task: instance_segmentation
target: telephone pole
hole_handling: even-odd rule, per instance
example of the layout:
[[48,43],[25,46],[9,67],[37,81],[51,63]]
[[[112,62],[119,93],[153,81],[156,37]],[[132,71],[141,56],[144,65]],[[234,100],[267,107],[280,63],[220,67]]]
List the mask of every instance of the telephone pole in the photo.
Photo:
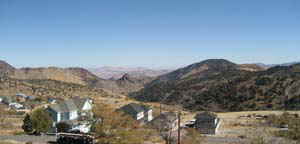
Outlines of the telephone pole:
[[181,123],[181,114],[179,110],[178,115],[178,142],[176,143],[181,144],[181,127],[180,129],[181,125],[180,127]]
[[160,101],[160,116],[162,113],[162,105]]

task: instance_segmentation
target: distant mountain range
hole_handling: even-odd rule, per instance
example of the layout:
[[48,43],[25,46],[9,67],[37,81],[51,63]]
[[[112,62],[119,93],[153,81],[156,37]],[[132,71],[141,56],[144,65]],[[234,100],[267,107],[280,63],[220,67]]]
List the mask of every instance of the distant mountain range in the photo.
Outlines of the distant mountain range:
[[[161,102],[169,104],[181,105],[185,108],[192,110],[228,111],[257,110],[293,109],[300,110],[300,64],[296,64],[288,66],[277,66],[264,70],[260,68],[256,71],[244,67],[248,65],[239,65],[223,59],[212,59],[196,63],[161,76],[146,85],[145,88],[136,93],[132,93],[131,96],[139,100],[144,101]],[[253,65],[249,65],[253,69]]]
[[21,68],[19,69],[15,68],[6,62],[4,61],[0,61],[0,73],[4,74],[8,77],[12,79],[23,80],[51,80],[58,81],[66,83],[71,83],[80,85],[93,88],[98,88],[107,90],[112,92],[126,95],[130,92],[136,91],[143,88],[144,84],[149,82],[155,78],[142,75],[136,76],[137,75],[132,76],[129,74],[124,73],[120,78],[112,79],[106,79],[100,78],[86,69],[77,67],[69,68],[50,67],[32,68]]
[[300,61],[296,62],[292,62],[280,64],[268,64],[260,63],[256,63],[256,65],[267,68],[270,68],[276,66],[288,66],[293,65],[299,63],[300,63]]
[[121,78],[124,74],[128,74],[132,77],[140,78],[141,77],[156,77],[160,75],[168,73],[174,70],[175,69],[152,69],[141,67],[102,67],[98,68],[89,68],[88,70],[99,77],[105,79],[111,79],[116,80]]

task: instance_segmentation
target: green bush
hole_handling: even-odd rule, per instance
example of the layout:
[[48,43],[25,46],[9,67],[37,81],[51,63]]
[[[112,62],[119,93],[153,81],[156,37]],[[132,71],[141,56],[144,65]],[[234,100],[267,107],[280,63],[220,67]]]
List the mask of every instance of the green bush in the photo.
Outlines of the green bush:
[[31,117],[32,121],[33,127],[34,130],[39,133],[42,132],[46,132],[50,129],[53,122],[49,114],[43,109],[36,109],[38,110],[33,111],[30,117]]

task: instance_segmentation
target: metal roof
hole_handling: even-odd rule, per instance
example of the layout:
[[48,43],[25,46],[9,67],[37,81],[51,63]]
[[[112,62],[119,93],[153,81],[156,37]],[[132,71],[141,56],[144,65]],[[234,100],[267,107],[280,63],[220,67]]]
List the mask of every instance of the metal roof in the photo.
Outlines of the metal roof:
[[79,111],[83,108],[84,104],[87,100],[88,99],[81,99],[77,98],[75,99],[71,99],[60,102],[58,104],[50,105],[49,108],[50,108],[57,112],[64,112]]
[[141,112],[146,112],[150,110],[151,108],[144,105],[137,104],[135,103],[131,103],[127,105],[120,108],[120,110],[121,110],[126,113],[132,115],[136,115]]

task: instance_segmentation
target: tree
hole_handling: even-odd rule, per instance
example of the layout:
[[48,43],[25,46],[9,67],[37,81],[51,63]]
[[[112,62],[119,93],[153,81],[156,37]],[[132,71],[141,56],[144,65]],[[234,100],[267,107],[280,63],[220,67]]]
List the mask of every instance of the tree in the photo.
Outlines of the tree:
[[94,113],[96,118],[101,119],[101,121],[95,124],[95,133],[99,144],[140,144],[144,142],[145,141],[150,140],[151,135],[153,135],[153,131],[140,126],[136,121],[129,116],[126,115],[120,112],[115,111],[110,107],[106,105],[102,104],[99,104],[99,107],[95,107],[94,109]]
[[63,122],[61,122],[56,125],[57,131],[57,132],[61,133],[60,132],[66,133],[64,132],[69,132],[70,128],[71,130],[71,125],[67,124],[69,123]]
[[38,110],[33,111],[31,115],[31,116],[33,127],[34,130],[39,133],[42,132],[46,132],[50,129],[53,122],[49,114],[43,109],[36,109]]
[[25,133],[29,134],[33,132],[33,124],[31,118],[29,114],[26,114],[26,115],[23,121],[22,129],[23,129]]

